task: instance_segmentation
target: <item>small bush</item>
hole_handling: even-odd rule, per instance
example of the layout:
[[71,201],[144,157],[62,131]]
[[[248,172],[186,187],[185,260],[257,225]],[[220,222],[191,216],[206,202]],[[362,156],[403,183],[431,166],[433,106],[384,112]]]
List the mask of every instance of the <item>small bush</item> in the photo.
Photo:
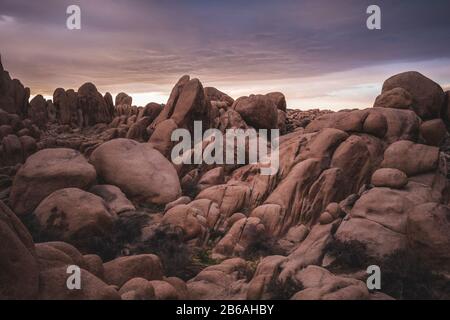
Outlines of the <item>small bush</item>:
[[339,240],[334,240],[325,247],[325,252],[335,258],[335,260],[332,265],[332,269],[343,269],[345,270],[364,269],[368,266],[374,263],[373,259],[367,254],[367,250],[366,245],[358,241],[353,240],[344,242]]
[[210,250],[206,250],[206,249],[201,248],[197,250],[196,251],[193,257],[193,261],[195,261],[202,265],[206,267],[209,266],[219,264],[219,262],[211,257],[211,253]]
[[191,198],[192,199],[193,199],[199,194],[199,190],[197,184],[192,181],[185,183],[182,187],[182,194]]
[[281,249],[278,245],[276,239],[269,236],[265,233],[260,233],[254,237],[252,242],[248,245],[245,251],[243,252],[242,257],[248,260],[256,260],[266,256],[275,255],[282,255],[283,253]]
[[275,275],[268,284],[267,289],[271,294],[271,300],[288,300],[295,294],[300,291],[304,289],[303,284],[299,282],[292,278],[288,278],[283,284],[279,279]]
[[[148,218],[147,214],[140,212],[122,213],[114,223],[110,234],[102,236],[88,236],[78,243],[72,243],[84,253],[91,253],[99,255],[105,262],[113,259],[120,255],[123,249],[140,238],[141,234],[141,229],[147,224]],[[32,236],[35,243],[39,243],[51,241],[61,241],[61,230],[49,228],[42,229],[34,214],[29,214],[22,218],[22,221],[29,231]]]
[[183,230],[169,225],[161,225],[155,230],[153,235],[149,239],[142,243],[138,244],[136,249],[136,253],[152,253],[160,257],[161,260],[164,267],[166,276],[174,276],[186,280],[192,278],[197,272],[192,263],[192,253],[188,246],[184,242],[183,238],[184,238]]

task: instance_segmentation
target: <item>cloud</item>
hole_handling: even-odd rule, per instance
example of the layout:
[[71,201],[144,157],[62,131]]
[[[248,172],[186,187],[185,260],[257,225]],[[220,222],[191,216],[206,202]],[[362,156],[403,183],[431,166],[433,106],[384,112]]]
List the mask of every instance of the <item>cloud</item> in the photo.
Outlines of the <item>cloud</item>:
[[[82,14],[82,30],[70,31],[65,28],[66,7],[74,1],[46,0],[42,1],[0,0],[0,39],[4,65],[35,93],[51,94],[56,87],[77,88],[86,81],[94,82],[102,90],[116,93],[122,90],[137,94],[149,93],[149,98],[163,96],[181,75],[190,74],[206,83],[216,83],[231,89],[233,93],[247,92],[246,88],[235,88],[236,83],[258,91],[272,87],[288,90],[295,104],[302,102],[300,93],[305,94],[304,99],[314,104],[327,103],[340,106],[352,97],[357,105],[360,100],[351,93],[363,94],[364,101],[368,101],[369,91],[353,85],[350,79],[340,78],[338,90],[330,89],[328,81],[336,74],[346,75],[351,74],[365,84],[368,75],[354,73],[369,69],[382,81],[381,74],[394,73],[394,68],[384,72],[384,67],[403,63],[415,70],[428,62],[450,58],[450,42],[446,40],[450,26],[448,15],[450,5],[448,1],[435,0],[432,4],[421,1],[379,1],[382,11],[382,31],[370,31],[365,28],[366,8],[371,2],[350,0],[344,2],[331,0],[227,1],[172,1],[115,0],[78,1]],[[438,76],[445,83],[450,83],[450,70]],[[317,97],[311,100],[312,87]]]

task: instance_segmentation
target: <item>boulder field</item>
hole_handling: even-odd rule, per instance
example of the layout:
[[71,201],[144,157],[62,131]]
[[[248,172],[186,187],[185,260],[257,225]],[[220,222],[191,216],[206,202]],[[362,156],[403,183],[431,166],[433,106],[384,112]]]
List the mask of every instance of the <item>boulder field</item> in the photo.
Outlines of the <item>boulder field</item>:
[[[17,80],[12,80],[0,64],[0,243],[0,299],[111,299],[136,300],[159,299],[369,299],[450,298],[447,290],[450,273],[449,140],[449,94],[436,83],[417,72],[407,72],[388,78],[372,108],[340,111],[287,109],[288,102],[281,92],[233,98],[186,75],[178,80],[165,105],[150,103],[143,107],[134,106],[130,95],[121,92],[114,100],[109,93],[102,95],[92,83],[83,84],[78,90],[57,88],[51,101],[37,95],[29,102],[29,91]],[[202,121],[203,129],[279,129],[279,170],[273,175],[260,175],[261,164],[173,164],[169,156],[174,145],[170,134],[179,127],[193,133],[193,121]],[[366,268],[377,264],[382,270],[382,290],[368,290]],[[81,290],[69,290],[66,283],[70,266],[78,266],[83,285]],[[202,141],[201,148],[206,148],[211,141]]]

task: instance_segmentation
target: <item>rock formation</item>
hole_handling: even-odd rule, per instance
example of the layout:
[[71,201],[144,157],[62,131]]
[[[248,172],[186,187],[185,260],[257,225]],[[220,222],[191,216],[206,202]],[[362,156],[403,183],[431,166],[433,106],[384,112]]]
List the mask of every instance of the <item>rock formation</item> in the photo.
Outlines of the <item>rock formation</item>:
[[[184,76],[177,81],[165,105],[150,103],[143,107],[134,106],[132,98],[125,93],[117,94],[114,103],[111,94],[101,95],[93,83],[86,83],[77,90],[56,89],[50,102],[38,94],[28,103],[29,91],[16,80],[12,80],[0,64],[0,237],[2,241],[0,271],[0,299],[338,299],[407,299],[419,295],[414,286],[431,286],[422,292],[422,298],[450,298],[443,288],[450,272],[449,148],[449,98],[439,85],[417,72],[402,73],[387,79],[372,108],[340,111],[287,109],[288,102],[281,92],[233,98],[213,87],[204,87],[200,80]],[[262,163],[218,164],[173,164],[170,159],[172,148],[171,133],[180,127],[193,133],[194,121],[202,121],[203,129],[280,129],[278,172],[269,176],[261,174]],[[423,284],[423,278],[405,269],[403,291],[399,291],[393,282],[383,282],[381,292],[368,290],[366,268],[373,264],[380,265],[387,280],[398,271],[391,266],[405,265],[418,268],[441,282]],[[80,266],[84,290],[70,291],[64,286],[69,265]],[[204,139],[199,147],[203,150],[212,142]]]

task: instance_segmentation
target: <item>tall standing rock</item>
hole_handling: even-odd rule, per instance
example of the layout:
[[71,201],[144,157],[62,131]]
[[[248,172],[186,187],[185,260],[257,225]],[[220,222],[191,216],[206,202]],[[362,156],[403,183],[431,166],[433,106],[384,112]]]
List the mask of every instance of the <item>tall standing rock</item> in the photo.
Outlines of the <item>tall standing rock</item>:
[[173,144],[171,141],[171,133],[177,128],[181,128],[188,129],[192,135],[194,126],[194,121],[201,121],[203,132],[211,127],[211,103],[206,99],[203,87],[198,79],[190,79],[189,76],[183,76],[177,83],[173,89],[166,105],[153,122],[148,130],[151,135],[149,141],[153,147],[167,156]]
[[102,95],[98,91],[94,84],[90,83],[84,83],[78,90],[78,109],[82,111],[83,122],[83,126],[90,126],[94,125],[98,123],[109,123],[112,119],[112,115],[109,107]]
[[30,89],[24,87],[20,81],[16,79],[12,79],[7,71],[3,67],[0,56],[0,105],[3,110],[9,113],[14,113],[24,117],[27,113],[29,96],[30,96]]
[[60,124],[76,124],[78,121],[77,93],[73,90],[67,90],[67,91],[62,88],[58,88],[54,91],[53,98],[53,103],[56,109],[56,116]]
[[28,112],[28,114],[29,118],[33,120],[34,124],[35,124],[41,128],[45,126],[48,120],[47,102],[43,97],[42,95],[36,95],[30,102],[30,106]]

